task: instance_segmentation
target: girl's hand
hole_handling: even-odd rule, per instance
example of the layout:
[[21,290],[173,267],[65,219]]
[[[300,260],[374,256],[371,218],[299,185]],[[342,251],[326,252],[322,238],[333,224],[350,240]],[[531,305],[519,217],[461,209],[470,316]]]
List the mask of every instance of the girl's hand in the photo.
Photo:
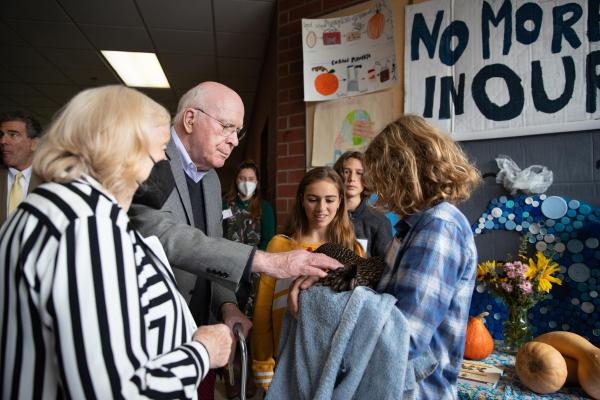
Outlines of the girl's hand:
[[319,281],[319,277],[313,276],[302,276],[294,280],[290,288],[287,301],[288,305],[288,309],[292,316],[297,319],[299,310],[299,298],[300,290],[305,290],[309,288]]

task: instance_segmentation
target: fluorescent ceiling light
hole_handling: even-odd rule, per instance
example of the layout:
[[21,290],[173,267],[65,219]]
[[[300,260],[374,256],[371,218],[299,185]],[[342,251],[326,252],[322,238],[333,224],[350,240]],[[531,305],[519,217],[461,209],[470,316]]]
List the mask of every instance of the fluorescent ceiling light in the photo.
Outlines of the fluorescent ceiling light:
[[131,52],[102,50],[101,52],[110,64],[127,86],[136,87],[159,88],[170,88],[169,84],[155,53]]

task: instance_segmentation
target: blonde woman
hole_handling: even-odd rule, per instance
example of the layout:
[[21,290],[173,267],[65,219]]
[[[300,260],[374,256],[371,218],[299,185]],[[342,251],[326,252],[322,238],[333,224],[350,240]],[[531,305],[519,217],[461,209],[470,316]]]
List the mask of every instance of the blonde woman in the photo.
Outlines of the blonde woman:
[[385,270],[377,288],[378,292],[386,292],[398,297],[396,305],[407,319],[410,331],[409,360],[431,348],[439,364],[431,375],[418,383],[414,398],[455,398],[457,377],[463,357],[466,323],[475,281],[477,254],[469,222],[455,205],[467,199],[480,180],[480,174],[469,162],[459,146],[447,136],[418,116],[404,116],[386,127],[371,143],[365,153],[366,168],[378,197],[376,204],[399,215],[400,219],[396,226],[397,234],[387,252]]
[[210,368],[224,365],[230,352],[231,335],[225,324],[197,328],[179,291],[161,246],[143,238],[132,228],[126,213],[136,189],[148,177],[155,162],[162,160],[169,137],[169,115],[165,109],[141,93],[119,85],[86,90],[75,96],[62,110],[49,127],[34,157],[33,170],[45,181],[22,202],[0,231],[0,283],[4,293],[0,298],[1,378],[2,398],[87,398],[195,398],[197,386]]
[[[314,251],[322,244],[328,242],[336,243],[350,249],[363,256],[363,249],[356,240],[347,212],[342,178],[330,167],[318,167],[308,172],[301,181],[297,190],[295,206],[290,217],[285,235],[275,235],[268,246],[266,251],[276,253],[300,249]],[[253,368],[257,384],[267,390],[271,382],[276,361],[282,319],[286,309],[286,301],[291,279],[282,279],[278,280],[261,273],[257,291],[253,324]]]

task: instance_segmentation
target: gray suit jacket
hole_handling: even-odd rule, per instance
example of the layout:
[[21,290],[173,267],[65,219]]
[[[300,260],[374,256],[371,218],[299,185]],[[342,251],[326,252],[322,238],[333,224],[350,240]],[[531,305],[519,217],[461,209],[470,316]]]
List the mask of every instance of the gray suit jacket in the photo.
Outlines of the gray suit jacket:
[[[6,221],[7,217],[7,200],[8,194],[7,189],[8,172],[9,174],[8,168],[0,164],[0,227]],[[41,179],[36,175],[32,173],[27,191],[27,194],[40,184],[42,183]]]
[[197,277],[208,279],[214,283],[212,293],[212,311],[217,317],[220,305],[226,302],[236,302],[235,293],[242,277],[252,251],[252,247],[227,240],[222,238],[222,223],[221,188],[219,178],[214,170],[210,170],[201,180],[205,200],[206,234],[195,228],[190,198],[185,175],[180,157],[172,139],[167,146],[167,154],[175,180],[176,186],[160,210],[134,203],[130,208],[129,215],[135,227],[145,236],[155,235],[160,239],[174,272],[178,285],[185,299],[189,302]]

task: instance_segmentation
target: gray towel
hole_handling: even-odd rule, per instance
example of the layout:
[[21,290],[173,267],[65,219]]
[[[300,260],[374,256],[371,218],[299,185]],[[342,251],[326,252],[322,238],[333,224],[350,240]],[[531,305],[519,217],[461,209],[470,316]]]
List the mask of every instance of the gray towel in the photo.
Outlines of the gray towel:
[[280,340],[280,356],[278,360],[273,381],[267,394],[267,399],[402,399],[411,398],[417,382],[425,378],[435,370],[438,364],[430,351],[409,361],[409,336],[405,317],[395,306],[396,298],[387,294],[379,294],[368,288],[358,287],[351,292],[334,293],[329,287],[314,286],[300,295],[300,313],[298,321],[286,314],[282,326]]

